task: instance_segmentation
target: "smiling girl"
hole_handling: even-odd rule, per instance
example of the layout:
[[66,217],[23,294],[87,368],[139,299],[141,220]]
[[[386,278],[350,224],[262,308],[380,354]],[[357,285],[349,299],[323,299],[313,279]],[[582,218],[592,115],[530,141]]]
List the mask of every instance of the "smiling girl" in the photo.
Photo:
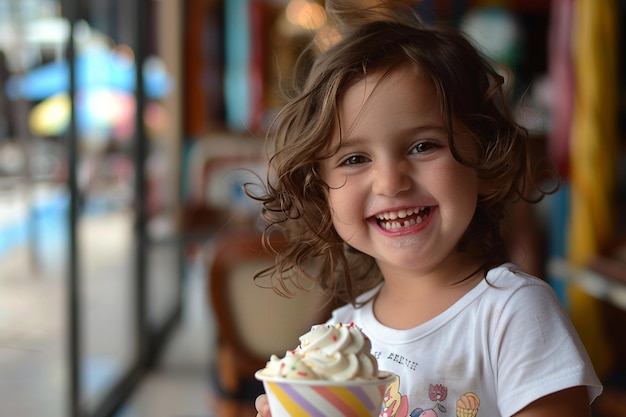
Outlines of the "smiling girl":
[[[343,40],[318,56],[300,92],[282,110],[271,133],[275,141],[265,195],[254,196],[262,202],[270,230],[281,229],[291,244],[277,255],[276,266],[268,272],[274,287],[283,292],[294,271],[318,284],[332,297],[342,298],[347,304],[335,311],[329,322],[354,322],[369,336],[381,369],[396,373],[399,377],[392,408],[383,404],[381,416],[492,416],[590,416],[590,404],[602,389],[579,338],[553,292],[545,282],[525,274],[509,261],[500,228],[509,204],[523,197],[529,187],[541,196],[544,192],[535,185],[527,154],[527,132],[513,121],[503,89],[503,79],[460,33],[449,28],[425,26],[378,4],[373,11],[357,1],[326,1],[327,8],[334,16],[351,16]],[[256,402],[260,416],[270,416],[264,395]],[[312,259],[320,270],[309,272]]]

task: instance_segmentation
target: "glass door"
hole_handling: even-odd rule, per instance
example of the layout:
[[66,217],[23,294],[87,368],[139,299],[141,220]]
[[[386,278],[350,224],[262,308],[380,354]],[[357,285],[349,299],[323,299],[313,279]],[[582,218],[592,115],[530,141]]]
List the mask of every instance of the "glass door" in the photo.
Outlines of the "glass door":
[[177,37],[172,37],[167,25],[176,24],[176,9],[163,11],[173,5],[147,0],[92,0],[85,2],[74,0],[75,9],[68,8],[68,19],[75,22],[73,47],[75,91],[75,193],[76,203],[75,232],[77,311],[74,322],[76,331],[75,350],[77,358],[76,410],[94,416],[111,415],[138,381],[145,370],[152,366],[180,313],[181,264],[175,219],[178,208],[178,168],[180,137],[177,120],[179,106],[175,85]]
[[153,362],[179,316],[181,264],[175,222],[179,189],[180,104],[175,84],[180,39],[170,29],[178,26],[178,3],[147,0],[0,0],[0,415],[43,417],[111,416]]
[[75,370],[74,408],[92,415],[103,403],[108,402],[121,381],[128,380],[137,368],[140,324],[136,317],[137,301],[141,294],[136,275],[139,259],[135,250],[141,238],[137,232],[135,186],[139,173],[135,153],[137,149],[136,108],[136,35],[124,17],[136,15],[134,2],[89,2],[67,2],[66,15],[70,23],[74,42],[68,45],[69,60],[74,62],[71,73],[73,92],[74,124],[69,136],[71,167],[69,181],[75,210],[71,219],[74,232],[74,271],[69,271],[76,302],[71,317],[75,337],[69,341]]

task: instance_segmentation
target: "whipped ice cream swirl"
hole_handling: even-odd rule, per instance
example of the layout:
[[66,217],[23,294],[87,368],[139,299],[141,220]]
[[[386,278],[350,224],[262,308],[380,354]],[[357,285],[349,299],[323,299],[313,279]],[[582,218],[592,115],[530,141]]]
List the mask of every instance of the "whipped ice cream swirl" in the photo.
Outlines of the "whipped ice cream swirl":
[[320,379],[340,381],[364,379],[375,379],[378,375],[378,368],[376,359],[371,353],[371,341],[353,324],[340,324],[335,325],[323,324],[313,326],[309,332],[300,337],[300,344],[296,349],[287,352],[282,359],[273,354],[262,373],[266,375],[278,376],[290,379]]

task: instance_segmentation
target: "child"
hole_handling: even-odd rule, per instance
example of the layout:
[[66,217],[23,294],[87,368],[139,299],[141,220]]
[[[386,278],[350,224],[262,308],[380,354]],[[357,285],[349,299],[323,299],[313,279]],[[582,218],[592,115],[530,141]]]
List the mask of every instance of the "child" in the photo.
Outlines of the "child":
[[[531,178],[526,131],[515,123],[507,105],[502,78],[456,30],[427,26],[378,6],[372,15],[359,2],[326,1],[327,7],[336,16],[350,16],[344,39],[317,57],[301,92],[283,108],[271,133],[275,140],[266,193],[255,197],[263,202],[265,219],[274,227],[284,231],[290,243],[278,256],[269,276],[275,288],[285,293],[294,271],[317,282],[330,296],[343,298],[348,304],[336,310],[329,322],[354,322],[369,336],[380,367],[400,376],[386,393],[380,416],[590,416],[590,404],[602,389],[579,338],[550,287],[545,282],[525,274],[508,260],[500,228],[508,205],[531,187],[541,197],[543,192]],[[256,400],[259,415],[269,417],[267,402],[263,395]],[[320,266],[320,271],[310,272],[310,260]]]

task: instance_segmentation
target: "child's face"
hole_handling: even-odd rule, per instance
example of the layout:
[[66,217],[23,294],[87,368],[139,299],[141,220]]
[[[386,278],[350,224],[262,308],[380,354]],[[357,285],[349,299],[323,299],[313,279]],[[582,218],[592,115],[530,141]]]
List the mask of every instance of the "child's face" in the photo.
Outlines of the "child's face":
[[[371,74],[349,88],[340,102],[340,121],[343,138],[339,152],[321,163],[320,172],[322,178],[330,187],[328,198],[336,231],[351,246],[375,258],[383,273],[399,268],[424,273],[431,272],[443,265],[459,265],[462,257],[456,250],[457,244],[472,219],[477,203],[480,185],[476,171],[457,162],[450,152],[447,134],[443,126],[440,104],[433,85],[427,77],[407,68],[399,68],[382,79],[380,73]],[[457,122],[455,126],[455,145],[464,157],[471,158],[475,153],[472,140],[464,127]],[[337,126],[331,140],[331,147],[339,144],[340,134]]]

